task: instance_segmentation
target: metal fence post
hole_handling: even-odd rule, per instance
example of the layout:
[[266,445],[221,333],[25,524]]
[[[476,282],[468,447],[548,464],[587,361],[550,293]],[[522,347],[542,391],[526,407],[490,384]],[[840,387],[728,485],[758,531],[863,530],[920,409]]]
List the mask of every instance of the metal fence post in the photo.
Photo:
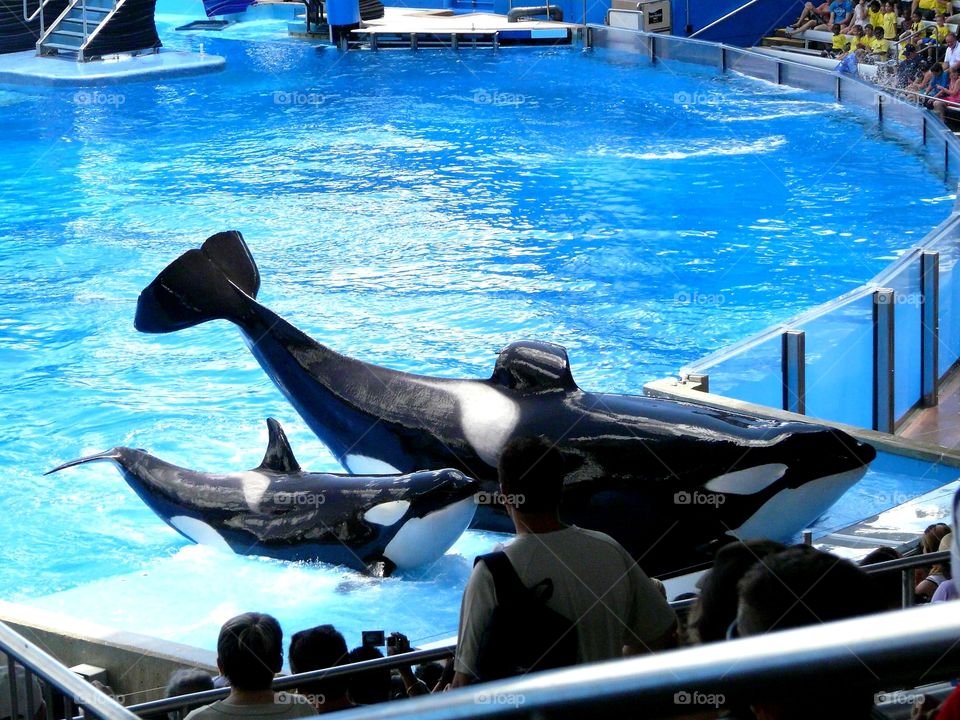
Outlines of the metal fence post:
[[694,389],[702,392],[709,393],[709,375],[705,374],[689,374],[687,377],[687,381],[698,386]]
[[894,310],[895,294],[893,289],[883,288],[875,291],[873,297],[873,429],[891,434],[894,430]]
[[921,253],[920,261],[922,301],[921,308],[921,400],[923,407],[935,407],[938,403],[938,386],[939,382],[938,365],[939,323],[939,252],[926,250]]
[[782,335],[782,350],[781,355],[782,377],[782,409],[805,415],[805,332],[797,330],[787,330]]

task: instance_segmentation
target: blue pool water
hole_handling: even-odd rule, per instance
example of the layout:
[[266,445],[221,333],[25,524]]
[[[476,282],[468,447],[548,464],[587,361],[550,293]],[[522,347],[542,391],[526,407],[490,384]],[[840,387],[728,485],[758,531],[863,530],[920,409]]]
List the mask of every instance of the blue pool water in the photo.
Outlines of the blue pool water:
[[[235,227],[244,233],[262,270],[262,302],[341,352],[398,369],[450,377],[487,377],[499,347],[518,338],[543,338],[568,346],[575,376],[585,389],[639,393],[645,381],[674,373],[682,364],[861,283],[922,237],[951,208],[952,193],[909,148],[880,138],[870,126],[826,99],[733,76],[649,69],[606,54],[563,50],[338,54],[285,38],[283,23],[265,22],[216,34],[183,35],[162,26],[165,45],[226,55],[227,71],[213,76],[82,90],[0,89],[0,373],[5,421],[0,430],[0,505],[4,510],[0,596],[212,648],[220,621],[251,608],[274,612],[288,628],[333,621],[356,643],[363,628],[403,629],[415,642],[451,634],[472,557],[502,538],[471,531],[435,566],[381,582],[338,568],[228,556],[188,544],[147,510],[111,467],[96,464],[45,478],[42,473],[63,460],[120,445],[143,447],[177,464],[209,471],[242,469],[258,465],[266,442],[265,417],[281,419],[302,466],[315,471],[339,468],[257,367],[232,326],[218,322],[169,336],[139,336],[131,326],[137,294],[168,261],[214,232]],[[914,496],[952,478],[926,468],[882,467],[821,522],[824,531],[893,504],[890,498]]]

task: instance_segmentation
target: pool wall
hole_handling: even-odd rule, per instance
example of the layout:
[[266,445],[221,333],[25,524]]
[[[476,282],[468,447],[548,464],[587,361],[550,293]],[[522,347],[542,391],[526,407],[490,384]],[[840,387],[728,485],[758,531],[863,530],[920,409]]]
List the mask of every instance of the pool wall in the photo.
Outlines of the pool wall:
[[[702,390],[759,405],[783,409],[850,426],[892,432],[918,407],[936,405],[938,384],[960,362],[960,275],[955,271],[960,253],[960,215],[955,201],[951,215],[870,281],[831,301],[800,314],[679,369],[680,379]],[[960,141],[935,115],[917,104],[899,98],[860,79],[732,47],[682,38],[604,27],[590,27],[588,41],[591,46],[635,54],[654,64],[693,63],[824,94],[873,123],[893,140],[914,146],[948,183],[955,183],[960,175]]]

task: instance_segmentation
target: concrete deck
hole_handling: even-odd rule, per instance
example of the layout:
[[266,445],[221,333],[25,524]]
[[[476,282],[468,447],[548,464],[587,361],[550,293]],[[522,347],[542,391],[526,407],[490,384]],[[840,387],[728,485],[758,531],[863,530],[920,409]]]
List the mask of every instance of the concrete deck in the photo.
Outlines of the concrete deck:
[[126,56],[82,63],[72,59],[49,56],[39,57],[32,50],[23,52],[0,55],[0,84],[60,86],[82,86],[112,84],[148,80],[158,77],[188,76],[220,71],[225,65],[224,58],[214,55],[203,55],[178,51],[162,51],[158,53],[135,56]]
[[935,444],[954,450],[960,449],[960,372],[953,372],[940,387],[938,406],[931,408],[926,408],[918,411],[897,431],[898,436],[930,444]]

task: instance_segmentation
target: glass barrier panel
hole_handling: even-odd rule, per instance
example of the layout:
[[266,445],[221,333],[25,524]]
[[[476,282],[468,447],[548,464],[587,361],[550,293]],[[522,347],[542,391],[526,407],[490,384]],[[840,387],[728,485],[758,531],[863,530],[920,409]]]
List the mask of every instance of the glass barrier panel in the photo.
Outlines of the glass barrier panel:
[[872,294],[867,294],[837,308],[832,312],[810,320],[797,329],[805,330],[806,366],[806,410],[808,415],[867,428],[872,427],[873,409],[873,315]]
[[754,53],[743,52],[734,50],[728,50],[727,61],[730,70],[752,77],[774,83],[778,82],[778,61],[772,58]]
[[960,359],[960,278],[957,271],[957,262],[960,257],[956,241],[940,243],[934,248],[940,252],[939,265],[940,270],[939,277],[939,330],[940,338],[938,352],[938,370],[941,377]]
[[657,60],[674,60],[694,64],[704,65],[719,69],[721,65],[721,47],[713,44],[693,42],[666,35],[655,35],[654,40],[654,46]]
[[919,401],[921,394],[921,322],[922,296],[920,284],[920,262],[914,251],[911,261],[883,283],[894,291],[894,416],[898,421]]
[[822,92],[834,97],[836,89],[837,76],[830,73],[812,71],[810,67],[784,62],[781,71],[781,79],[783,84],[789,85],[818,92]]
[[724,360],[712,366],[698,370],[709,374],[710,392],[737,399],[778,408],[782,406],[781,336],[777,335]]
[[845,105],[855,105],[861,107],[875,110],[878,94],[875,89],[852,78],[841,77],[841,102]]

